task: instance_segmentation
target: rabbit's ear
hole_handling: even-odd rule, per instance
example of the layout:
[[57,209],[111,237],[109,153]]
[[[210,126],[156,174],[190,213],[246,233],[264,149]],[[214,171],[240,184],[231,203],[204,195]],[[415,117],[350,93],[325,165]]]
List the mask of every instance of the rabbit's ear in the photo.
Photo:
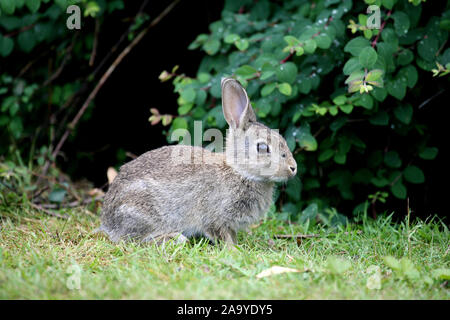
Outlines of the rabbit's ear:
[[235,79],[229,78],[222,78],[221,84],[222,86],[222,102],[223,112],[226,120],[230,127],[234,129],[239,128],[244,129],[248,123],[256,121],[256,117],[254,112],[251,106],[246,92],[244,88]]

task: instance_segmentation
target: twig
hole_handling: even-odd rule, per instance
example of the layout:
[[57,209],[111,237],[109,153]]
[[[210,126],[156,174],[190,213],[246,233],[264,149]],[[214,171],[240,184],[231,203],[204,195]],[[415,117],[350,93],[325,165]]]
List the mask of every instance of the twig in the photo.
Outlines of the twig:
[[41,206],[30,202],[30,205],[34,208],[38,210],[42,211],[47,214],[51,216],[52,216],[63,219],[67,219],[70,218],[66,215],[61,215],[52,211],[46,209]]
[[[132,26],[129,26],[126,32],[122,34],[119,40],[114,46],[102,60],[89,77],[90,78],[95,78],[98,73],[102,68],[104,64],[108,61],[110,57],[117,49],[126,38],[130,31]],[[52,116],[56,117],[58,114],[73,103],[78,102],[78,96],[83,93],[88,89],[89,83],[87,81],[83,83],[82,87],[75,92],[64,104],[64,105],[55,112]],[[56,132],[58,136],[65,124],[70,113],[66,113],[58,128]],[[42,174],[45,175],[50,167],[50,160],[47,160],[44,165],[42,170]],[[143,2],[136,15],[135,18],[143,11],[147,4],[149,0]],[[39,177],[37,183],[38,184],[42,181],[41,177]],[[52,150],[54,146],[50,145],[50,150]]]
[[380,28],[378,33],[373,41],[371,45],[373,49],[375,47],[380,36],[386,24],[386,23],[392,12],[392,10],[389,10],[386,18],[383,22]]
[[96,55],[98,43],[98,39],[99,35],[100,24],[98,19],[96,19],[95,22],[95,31],[94,35],[93,46],[89,62],[89,66],[93,66]]
[[181,0],[175,0],[158,16],[144,29],[137,36],[119,55],[103,75],[78,112],[67,128],[57,145],[52,155],[53,159],[55,159],[63,145],[66,140],[71,132],[75,127],[93,99],[106,81],[118,65],[123,59],[142,39],[146,35],[148,31],[162,20]]
[[289,238],[287,239],[294,238],[312,238],[319,237],[319,235],[317,234],[300,234],[292,235],[286,234],[282,234],[280,235],[274,235],[275,238],[280,239],[284,239]]
[[418,109],[420,109],[430,102],[432,100],[443,93],[444,91],[445,93],[445,89],[441,89],[440,91],[435,94],[431,97],[429,98],[419,105]]
[[103,197],[102,196],[98,197],[85,199],[81,201],[75,201],[65,204],[60,204],[40,203],[34,203],[36,204],[43,208],[49,209],[64,208],[72,208],[98,201],[101,201]]
[[48,186],[46,186],[40,190],[36,191],[38,192],[34,194],[33,193],[32,198],[36,198],[44,192],[48,190],[50,187]]
[[57,70],[42,84],[41,88],[45,87],[55,80],[60,75],[69,59],[71,58],[71,52],[75,44],[75,41],[79,33],[75,33],[71,43],[67,48],[65,52],[63,60]]
[[435,55],[437,57],[438,57],[440,53],[445,46],[448,40],[447,38],[438,50]]
[[79,201],[81,201],[81,199],[79,195],[71,188],[66,186],[63,184],[58,182],[55,178],[46,176],[45,175],[33,172],[30,173],[35,176],[36,176],[40,179],[46,179],[46,180],[58,185],[64,189],[75,198]]
[[23,27],[10,33],[4,35],[4,37],[11,37],[16,35],[20,33],[28,30],[32,28],[37,24],[36,23],[26,26]]

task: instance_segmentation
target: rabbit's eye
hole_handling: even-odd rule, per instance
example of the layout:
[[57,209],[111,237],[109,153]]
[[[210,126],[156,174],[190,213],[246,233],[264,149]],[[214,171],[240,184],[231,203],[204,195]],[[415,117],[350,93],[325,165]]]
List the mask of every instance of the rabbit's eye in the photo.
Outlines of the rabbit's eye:
[[286,158],[286,154],[284,152],[281,156],[282,158]]
[[271,152],[269,150],[269,146],[267,144],[263,143],[258,143],[257,146],[257,151],[260,153],[267,153]]

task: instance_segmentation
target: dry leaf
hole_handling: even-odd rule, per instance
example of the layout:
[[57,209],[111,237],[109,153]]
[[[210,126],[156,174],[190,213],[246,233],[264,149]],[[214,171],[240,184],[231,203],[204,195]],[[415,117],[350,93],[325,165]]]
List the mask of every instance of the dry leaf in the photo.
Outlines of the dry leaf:
[[113,167],[109,167],[107,171],[107,175],[108,183],[111,184],[116,176],[117,176],[118,173],[117,172]]
[[104,196],[104,192],[100,189],[98,188],[94,188],[92,189],[88,192],[88,194],[89,196],[94,197],[100,196],[100,197]]
[[272,266],[271,268],[264,270],[257,275],[256,276],[257,279],[278,274],[296,272],[303,272],[297,269],[283,267],[277,266]]

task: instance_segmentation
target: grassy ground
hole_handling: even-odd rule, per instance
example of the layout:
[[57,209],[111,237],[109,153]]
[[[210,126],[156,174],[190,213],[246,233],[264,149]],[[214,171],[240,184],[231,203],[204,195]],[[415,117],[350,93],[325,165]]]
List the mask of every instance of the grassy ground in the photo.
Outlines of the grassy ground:
[[[214,246],[201,239],[178,245],[171,241],[162,247],[132,243],[113,244],[105,238],[91,233],[99,224],[98,217],[82,209],[66,211],[71,217],[67,220],[42,215],[35,211],[18,209],[0,209],[0,299],[11,299],[228,299],[450,299],[450,294],[447,282],[449,263],[449,232],[446,226],[436,219],[426,222],[392,224],[389,218],[353,224],[340,231],[317,227],[305,231],[305,226],[288,224],[268,217],[261,225],[239,235],[239,247],[235,250],[220,246]],[[255,276],[272,265],[297,269],[302,272],[280,274],[259,278]],[[276,239],[273,234],[298,234],[319,234],[317,238],[303,239],[300,244],[293,239]],[[399,260],[389,259],[384,256],[392,256]]]

